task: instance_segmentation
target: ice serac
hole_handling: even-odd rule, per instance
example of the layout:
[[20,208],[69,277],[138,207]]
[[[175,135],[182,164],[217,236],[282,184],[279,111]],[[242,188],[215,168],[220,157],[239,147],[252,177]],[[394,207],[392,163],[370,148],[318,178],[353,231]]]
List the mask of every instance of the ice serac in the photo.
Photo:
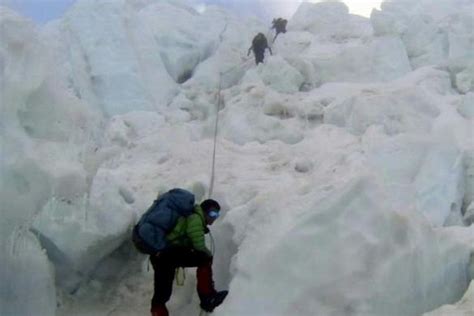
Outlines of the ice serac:
[[[134,12],[124,10],[125,1],[103,1],[85,0],[78,1],[57,26],[61,29],[57,40],[68,44],[58,44],[64,50],[59,52],[61,59],[70,70],[65,78],[80,97],[100,108],[108,115],[127,112],[132,109],[141,110],[150,110],[155,108],[154,101],[151,97],[151,91],[148,91],[144,85],[146,81],[142,71],[139,56],[135,50],[132,30],[129,24],[133,22]],[[172,93],[173,83],[170,78],[169,83],[162,79],[161,98],[169,98]],[[74,46],[73,53],[69,53],[69,45]],[[156,70],[163,69],[162,65]]]
[[[358,178],[350,181],[336,189],[323,199],[300,196],[306,202],[299,207],[282,205],[267,223],[258,222],[259,230],[249,228],[234,262],[235,275],[230,287],[230,293],[240,293],[234,296],[230,295],[222,310],[223,315],[244,315],[250,313],[257,315],[286,315],[290,313],[298,315],[309,315],[316,310],[323,315],[417,315],[437,307],[440,300],[455,302],[467,287],[466,267],[469,262],[469,252],[466,247],[444,234],[432,229],[423,219],[409,214],[408,210],[391,210],[381,197],[388,198],[370,178]],[[268,285],[265,297],[260,294],[262,284]],[[276,204],[283,202],[274,196]],[[264,218],[255,216],[252,221]]]
[[[81,232],[78,225],[88,206],[84,199],[89,188],[95,169],[93,161],[101,136],[102,113],[73,89],[63,79],[62,59],[55,59],[54,48],[31,22],[2,7],[0,17],[2,36],[0,55],[2,63],[1,80],[2,85],[1,120],[2,136],[0,178],[2,209],[0,220],[2,263],[1,283],[2,315],[54,315],[56,308],[56,285],[69,284],[62,289],[71,289],[70,284],[77,285],[90,270],[101,257],[90,244],[98,245],[96,241],[113,235],[102,229],[100,237],[82,238],[74,234]],[[100,246],[99,253],[103,249],[113,250],[118,245],[112,241]],[[43,220],[44,226],[38,225]],[[89,257],[80,253],[85,252]]]
[[329,2],[313,3],[305,2],[300,5],[288,24],[288,30],[295,31],[307,31],[316,35],[321,35],[324,39],[328,40],[332,39],[336,40],[348,40],[352,38],[358,38],[372,36],[372,28],[370,24],[367,20],[361,17],[349,14],[349,9],[343,2]]
[[381,11],[374,10],[371,16],[371,21],[376,35],[388,35],[400,37],[406,48],[411,65],[415,68],[436,64],[448,67],[453,78],[453,85],[460,93],[467,93],[473,89],[474,35],[472,31],[474,24],[472,13],[474,9],[474,3],[465,0],[417,1],[398,0],[383,2]]
[[[0,268],[0,313],[3,315],[37,315],[39,316],[56,315],[56,298],[55,277],[53,268],[48,259],[48,257],[34,234],[24,229],[20,229],[11,234],[9,240],[2,239],[2,244],[0,249],[2,252],[2,264]],[[9,243],[6,248],[4,242]]]
[[[431,137],[418,135],[402,135],[386,138],[378,131],[372,129],[362,137],[363,147],[367,154],[367,163],[373,171],[377,173],[387,188],[396,199],[395,203],[399,209],[409,208],[423,215],[430,224],[437,227],[453,225],[463,225],[462,214],[463,197],[464,193],[463,155],[449,142],[433,141]],[[443,199],[438,199],[441,191]]]
[[303,76],[283,59],[280,57],[275,57],[273,58],[269,58],[268,62],[266,63],[266,67],[260,67],[260,76],[265,84],[275,90],[280,92],[287,93],[294,93],[300,90],[301,85],[303,84],[304,80]]
[[[474,309],[474,292],[473,294],[474,286],[474,282],[471,281],[470,285],[462,298],[458,301],[454,303],[450,304],[446,304],[439,308],[433,311],[423,314],[423,316],[443,316],[447,315],[454,316],[459,316],[470,315]],[[468,266],[467,271],[471,279],[474,279],[474,247],[472,247],[474,244],[474,230],[472,225],[468,227],[451,227],[450,232],[452,236],[460,241],[462,241],[471,246],[471,248],[470,262]]]
[[[100,120],[100,115],[96,116],[97,112],[64,90],[58,89],[58,84],[48,46],[39,39],[39,31],[31,22],[2,7],[0,11],[0,25],[2,36],[0,47],[1,70],[0,75],[2,89],[0,125],[1,130],[0,197],[2,201],[0,221],[1,277],[1,314],[10,315],[54,315],[56,302],[55,276],[47,254],[39,236],[28,231],[32,222],[58,185],[69,183],[63,180],[71,174],[75,177],[78,173],[70,172],[88,150],[87,141],[93,144]],[[84,170],[79,167],[80,178],[84,179]]]
[[[439,108],[433,103],[431,97],[426,92],[426,87],[432,92],[443,91],[449,88],[449,78],[447,73],[429,69],[423,69],[406,76],[399,80],[382,85],[376,85],[361,89],[360,93],[333,103],[326,107],[324,117],[326,123],[344,126],[348,131],[359,135],[364,133],[369,126],[374,125],[382,126],[386,134],[391,135],[408,132],[413,133],[429,133],[435,118],[440,114]],[[426,86],[426,82],[432,82],[433,87]]]
[[200,16],[198,26],[192,28],[199,32],[197,36],[203,39],[207,38],[212,39],[212,53],[203,58],[194,70],[192,78],[182,86],[186,89],[198,89],[206,91],[213,91],[219,87],[228,88],[239,83],[240,79],[244,76],[246,71],[253,67],[254,62],[252,57],[246,57],[247,50],[251,44],[252,38],[265,27],[259,20],[233,15],[219,7],[209,6]]
[[[284,56],[295,63],[299,60],[305,61],[312,69],[312,76],[306,76],[306,81],[309,86],[318,86],[323,83],[339,81],[356,82],[389,81],[401,77],[411,70],[405,47],[399,37],[387,35],[374,37],[370,21],[365,18],[349,14],[347,6],[339,2],[325,2],[316,4],[305,2],[299,8],[290,21],[288,29],[292,31],[292,36],[282,36],[275,44],[275,48]],[[296,54],[298,54],[298,58],[290,58]],[[305,72],[301,66],[300,71]]]
[[[56,57],[62,64],[64,81],[69,82],[70,88],[80,97],[100,108],[109,116],[134,111],[164,110],[179,91],[179,86],[196,76],[205,74],[197,69],[200,65],[216,67],[216,60],[203,63],[213,55],[220,44],[220,31],[236,33],[236,19],[227,19],[226,15],[216,10],[211,10],[202,15],[190,7],[170,1],[152,2],[142,3],[122,0],[116,1],[83,0],[77,2],[61,21],[50,24],[45,31],[45,37],[51,39],[57,49]],[[231,52],[224,33],[224,46],[218,48],[222,52]],[[198,82],[206,85],[210,79],[214,80],[219,76],[207,76]],[[244,38],[246,43],[252,34],[245,29]],[[178,25],[178,20],[187,22]],[[236,75],[226,74],[231,78]],[[229,79],[233,83],[237,79]],[[74,47],[72,53],[69,47]],[[216,81],[213,87],[218,86]]]
[[83,277],[90,274],[96,267],[98,262],[118,248],[125,239],[134,219],[133,214],[129,209],[128,204],[121,193],[121,186],[115,181],[112,176],[101,170],[96,176],[91,189],[92,195],[88,196],[83,192],[84,196],[79,195],[69,198],[56,194],[47,202],[33,223],[32,228],[39,236],[43,246],[47,249],[49,257],[56,267],[57,283],[61,288],[69,293],[74,293],[82,283]]
[[[437,146],[428,151],[424,161],[414,180],[416,191],[418,208],[423,212],[434,226],[451,225],[462,225],[462,218],[461,209],[464,195],[463,156],[456,148],[448,143]],[[439,198],[443,195],[443,199]]]
[[446,305],[434,311],[423,314],[423,316],[447,316],[445,315],[454,316],[463,316],[470,315],[474,309],[474,304],[473,300],[474,296],[474,282],[472,282],[469,288],[466,292],[464,296],[458,303],[451,305]]

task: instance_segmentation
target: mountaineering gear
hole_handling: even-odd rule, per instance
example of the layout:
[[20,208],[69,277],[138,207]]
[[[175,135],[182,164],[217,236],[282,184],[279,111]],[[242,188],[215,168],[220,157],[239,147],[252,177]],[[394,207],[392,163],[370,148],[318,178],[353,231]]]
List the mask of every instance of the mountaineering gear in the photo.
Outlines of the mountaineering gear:
[[[223,73],[219,72],[219,83],[217,93],[217,99],[215,116],[215,120],[213,138],[213,148],[211,168],[211,174],[209,186],[209,193],[208,198],[212,195],[214,185],[215,173],[216,150],[217,146],[218,123],[219,121],[219,112],[221,108],[222,100],[222,96],[221,92],[222,88],[222,74]],[[221,35],[220,37],[221,43],[223,39]],[[225,27],[226,28],[227,26],[227,22]]]
[[200,205],[196,205],[193,214],[187,217],[180,217],[171,231],[167,234],[166,238],[167,242],[170,247],[188,247],[198,251],[202,251],[212,257],[210,250],[206,247],[204,234],[207,233],[205,215]]
[[273,19],[271,28],[276,30],[277,33],[285,33],[286,31],[287,20],[280,17],[281,18]]
[[205,311],[209,313],[213,312],[213,310],[223,302],[226,297],[228,293],[228,291],[221,291],[217,292],[213,295],[201,300],[201,302],[200,307]]
[[[216,296],[212,274],[212,264],[213,256],[211,251],[206,247],[204,235],[209,232],[207,225],[211,225],[219,215],[220,206],[217,201],[210,199],[205,200],[199,205],[194,205],[194,195],[186,190],[178,189],[173,189],[158,199],[142,217],[134,229],[133,239],[138,249],[143,244],[152,248],[150,260],[154,270],[154,292],[151,311],[153,316],[167,316],[166,302],[171,298],[173,282],[178,267],[196,267],[197,289],[198,294],[205,307],[210,311],[223,301]],[[152,228],[156,228],[160,232],[152,236],[158,239],[149,241],[142,232],[142,227],[148,224]],[[162,218],[169,222],[161,222]]]
[[249,55],[252,49],[255,57],[256,64],[258,65],[258,63],[263,63],[265,49],[268,48],[270,52],[271,56],[272,55],[272,51],[270,47],[268,46],[268,42],[264,34],[263,33],[259,33],[253,38],[252,42],[252,46],[249,48],[247,56]]
[[267,39],[263,33],[259,33],[253,38],[252,43],[252,47],[257,48],[266,48],[268,45]]
[[175,188],[160,196],[143,215],[133,230],[132,239],[136,247],[140,252],[151,255],[155,255],[167,247],[168,243],[165,236],[173,229],[179,218],[189,216],[193,213],[195,197],[192,193],[183,189]]
[[217,219],[219,216],[220,215],[218,211],[212,210],[208,212],[207,215],[212,218],[215,219]]
[[160,253],[155,251],[152,247],[148,246],[140,236],[139,237],[138,231],[139,227],[138,224],[134,226],[132,233],[132,241],[136,249],[140,252],[144,254],[154,255],[158,255]]
[[202,207],[203,211],[207,213],[208,212],[212,210],[215,210],[220,211],[220,206],[218,202],[212,199],[206,199],[208,200],[204,200],[200,205]]
[[276,33],[272,41],[272,43],[273,43],[278,35],[278,34],[282,33],[286,33],[286,30],[287,20],[282,18],[277,18],[279,19],[273,19],[271,29],[275,29]]
[[151,316],[169,316],[169,313],[165,305],[163,304],[159,305],[157,305],[152,307],[151,310]]
[[212,296],[216,292],[212,276],[212,258],[206,253],[188,248],[168,248],[159,257],[149,257],[154,270],[154,295],[152,299],[152,307],[163,305],[170,299],[172,291],[172,286],[175,275],[175,269],[178,267],[197,267],[196,275],[197,281],[197,291],[200,298],[204,298]]

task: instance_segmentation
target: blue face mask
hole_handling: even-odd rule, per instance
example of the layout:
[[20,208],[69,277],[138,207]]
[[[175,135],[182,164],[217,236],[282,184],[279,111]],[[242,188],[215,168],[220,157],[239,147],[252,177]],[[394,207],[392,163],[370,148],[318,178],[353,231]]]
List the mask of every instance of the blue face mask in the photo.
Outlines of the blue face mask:
[[215,219],[217,219],[218,218],[220,214],[219,215],[219,211],[215,210],[212,210],[207,213],[207,214],[210,218]]

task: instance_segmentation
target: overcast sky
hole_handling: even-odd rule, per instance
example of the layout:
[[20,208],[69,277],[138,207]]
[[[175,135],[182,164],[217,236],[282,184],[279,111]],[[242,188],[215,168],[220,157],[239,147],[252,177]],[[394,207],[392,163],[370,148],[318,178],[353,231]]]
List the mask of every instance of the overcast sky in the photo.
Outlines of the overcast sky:
[[[265,19],[269,19],[275,16],[281,16],[290,18],[302,0],[187,0],[195,3],[212,4],[218,4],[244,15],[253,14]],[[76,0],[0,0],[0,3],[7,6],[39,23],[44,23],[50,20],[60,17]],[[371,11],[374,7],[378,8],[382,0],[344,0],[352,13],[367,16],[369,16]],[[317,2],[319,0],[306,0],[304,1]]]
[[60,17],[76,0],[0,0],[0,3],[9,7],[13,9],[21,14],[30,18],[36,21],[36,22],[43,23],[56,18]]

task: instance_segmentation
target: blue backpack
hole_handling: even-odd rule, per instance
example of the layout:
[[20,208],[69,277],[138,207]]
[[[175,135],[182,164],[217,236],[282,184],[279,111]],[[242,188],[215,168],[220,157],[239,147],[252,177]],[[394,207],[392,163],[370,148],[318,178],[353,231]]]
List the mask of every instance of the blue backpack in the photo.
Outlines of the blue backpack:
[[141,217],[139,221],[135,226],[132,233],[132,240],[135,246],[141,253],[153,255],[163,250],[168,246],[166,236],[175,226],[179,217],[186,217],[192,214],[194,210],[195,197],[191,192],[179,188],[175,188],[160,196]]

